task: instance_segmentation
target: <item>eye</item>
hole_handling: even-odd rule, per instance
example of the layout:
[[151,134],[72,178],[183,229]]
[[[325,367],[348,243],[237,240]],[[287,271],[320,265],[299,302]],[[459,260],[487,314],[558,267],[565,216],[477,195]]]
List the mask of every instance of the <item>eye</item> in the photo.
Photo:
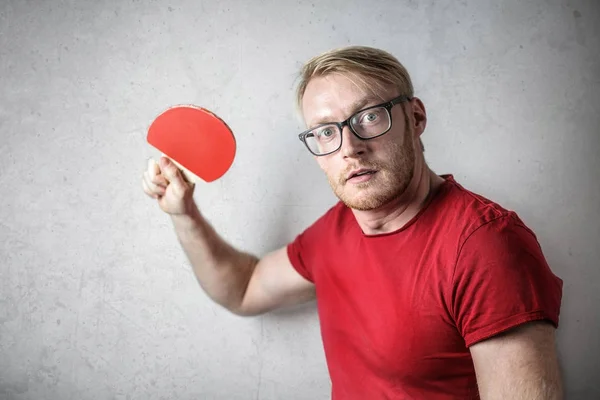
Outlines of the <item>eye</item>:
[[360,122],[363,123],[372,123],[377,121],[379,117],[379,113],[375,111],[371,112],[369,112],[364,114],[362,117]]
[[323,139],[329,138],[335,134],[335,130],[330,127],[325,127],[315,132],[317,137],[320,138],[325,138]]

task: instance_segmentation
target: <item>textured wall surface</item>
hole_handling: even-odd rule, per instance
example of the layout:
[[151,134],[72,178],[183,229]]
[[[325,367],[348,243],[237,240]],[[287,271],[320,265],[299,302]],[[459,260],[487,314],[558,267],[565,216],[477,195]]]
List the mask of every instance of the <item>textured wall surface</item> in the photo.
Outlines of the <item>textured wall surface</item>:
[[302,126],[294,112],[293,91],[297,70],[307,58],[333,47],[355,44],[378,46],[395,54],[412,73],[417,94],[427,107],[430,122],[423,138],[428,162],[439,173],[453,173],[460,183],[517,211],[536,233],[552,268],[565,282],[558,344],[569,399],[600,399],[600,184],[600,2],[595,0],[327,1],[83,1],[1,0],[0,5],[0,180],[3,190],[0,199],[0,399],[328,399],[330,387],[314,304],[254,318],[235,317],[216,306],[200,291],[167,218],[141,191],[141,177],[147,158],[159,155],[145,143],[145,131],[156,114],[172,104],[193,103],[213,109],[229,123],[237,135],[238,153],[232,169],[218,182],[199,185],[194,196],[210,220],[233,245],[260,254],[285,244],[335,202],[323,175],[296,137]]

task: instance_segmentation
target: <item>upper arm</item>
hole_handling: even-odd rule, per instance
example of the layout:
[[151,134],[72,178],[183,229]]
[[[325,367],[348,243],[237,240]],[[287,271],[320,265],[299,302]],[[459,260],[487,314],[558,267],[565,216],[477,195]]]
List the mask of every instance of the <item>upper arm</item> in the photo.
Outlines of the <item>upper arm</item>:
[[558,364],[555,347],[555,329],[558,325],[562,293],[562,280],[552,272],[533,233],[524,227],[515,217],[505,216],[482,226],[469,236],[462,247],[455,268],[451,288],[451,308],[455,323],[471,352],[482,399],[562,399]]
[[449,291],[451,312],[457,327],[468,346],[530,321],[541,320],[549,321],[554,327],[558,326],[562,294],[562,281],[551,270],[534,235],[511,217],[507,216],[495,220],[480,227],[467,239],[461,249],[454,271]]
[[555,328],[549,323],[541,321],[527,323],[503,333],[472,345],[470,349],[474,364],[481,400],[500,399],[557,400],[562,398],[562,388],[559,364],[557,358],[555,343]]
[[239,313],[245,315],[254,315],[270,311],[279,307],[295,305],[312,300],[315,296],[314,285],[300,275],[292,265],[285,246],[264,256],[257,264],[252,274],[242,301],[241,309]]

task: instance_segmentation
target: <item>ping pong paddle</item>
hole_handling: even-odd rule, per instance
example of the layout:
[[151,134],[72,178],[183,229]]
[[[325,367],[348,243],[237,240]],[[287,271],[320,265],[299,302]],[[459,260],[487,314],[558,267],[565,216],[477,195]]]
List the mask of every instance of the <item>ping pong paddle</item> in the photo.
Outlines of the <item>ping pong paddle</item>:
[[231,130],[223,120],[213,113],[203,108],[189,105],[178,105],[170,108],[161,113],[152,123],[148,129],[147,142],[161,152],[178,166],[190,182],[194,182],[200,179],[206,182],[211,182],[223,176],[232,165],[236,151],[236,145],[235,138]]

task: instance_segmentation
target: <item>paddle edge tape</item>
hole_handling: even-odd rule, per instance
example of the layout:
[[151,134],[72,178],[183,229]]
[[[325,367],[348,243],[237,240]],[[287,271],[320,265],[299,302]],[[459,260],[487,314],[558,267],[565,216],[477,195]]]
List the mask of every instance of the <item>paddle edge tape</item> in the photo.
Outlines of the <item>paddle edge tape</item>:
[[201,178],[192,172],[182,164],[177,162],[170,156],[160,149],[158,149],[162,154],[168,158],[174,163],[175,163],[185,176],[188,181],[194,183],[200,180],[207,182],[212,182],[222,177],[231,167],[236,158],[235,156],[237,152],[237,140],[231,128],[223,119],[213,112],[205,108],[191,104],[176,104],[165,109],[157,115],[148,127],[146,139],[149,144],[156,148],[150,141],[150,130],[155,121],[161,116],[170,110],[178,108],[192,108],[209,114],[221,122],[228,130],[233,141],[233,156],[231,162],[225,171],[219,175],[212,177],[212,179]]

